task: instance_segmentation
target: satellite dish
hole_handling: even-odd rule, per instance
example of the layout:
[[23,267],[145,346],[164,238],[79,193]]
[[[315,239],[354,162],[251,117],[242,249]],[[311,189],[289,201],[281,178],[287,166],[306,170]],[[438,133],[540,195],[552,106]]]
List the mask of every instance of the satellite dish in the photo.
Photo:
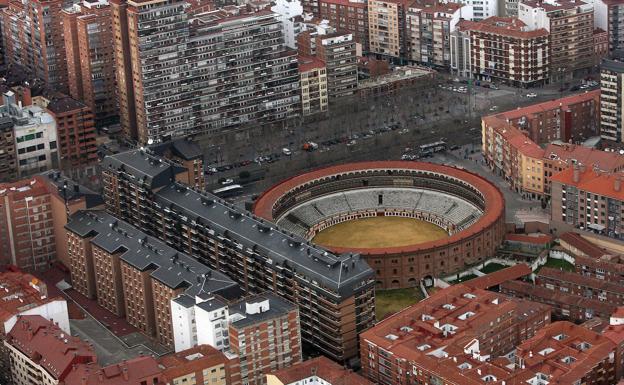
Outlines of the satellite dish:
[[149,145],[153,144],[153,139],[150,138],[150,140],[149,138],[147,144]]

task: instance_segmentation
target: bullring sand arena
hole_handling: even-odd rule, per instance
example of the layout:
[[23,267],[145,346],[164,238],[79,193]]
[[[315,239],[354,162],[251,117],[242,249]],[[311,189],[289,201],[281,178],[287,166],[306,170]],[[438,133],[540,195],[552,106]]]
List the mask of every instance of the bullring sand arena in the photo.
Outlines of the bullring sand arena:
[[504,199],[497,187],[478,175],[455,167],[428,163],[404,161],[383,161],[352,163],[323,168],[293,177],[279,183],[263,193],[254,203],[254,212],[257,216],[278,224],[283,231],[299,235],[324,248],[338,254],[360,254],[376,272],[376,286],[381,289],[417,286],[421,280],[431,283],[431,278],[453,274],[470,265],[476,264],[494,255],[504,236]]
[[376,217],[357,219],[336,224],[317,233],[312,240],[315,244],[330,248],[336,247],[345,248],[379,248],[397,246],[407,246],[413,244],[436,240],[448,237],[448,233],[444,229],[425,221],[404,217],[386,216],[378,216]]

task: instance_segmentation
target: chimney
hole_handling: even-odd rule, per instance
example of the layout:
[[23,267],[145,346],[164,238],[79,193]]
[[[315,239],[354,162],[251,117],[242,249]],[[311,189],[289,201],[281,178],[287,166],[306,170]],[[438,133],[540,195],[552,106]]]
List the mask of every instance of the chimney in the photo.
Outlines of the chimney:
[[614,183],[614,190],[618,192],[621,191],[621,180],[620,176],[616,176]]
[[85,376],[84,375],[81,379],[81,385],[88,385],[87,377]]
[[122,369],[122,376],[124,380],[124,381],[128,381],[129,379],[128,369],[127,366],[124,366]]
[[577,165],[573,166],[573,181],[574,183],[578,183],[580,179],[580,169]]

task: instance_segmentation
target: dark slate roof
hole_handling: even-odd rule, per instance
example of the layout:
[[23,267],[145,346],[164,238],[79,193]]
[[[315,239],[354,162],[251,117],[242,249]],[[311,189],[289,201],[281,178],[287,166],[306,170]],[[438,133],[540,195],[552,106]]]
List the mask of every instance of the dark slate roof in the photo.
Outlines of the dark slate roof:
[[60,196],[69,200],[78,199],[84,197],[86,204],[86,208],[91,208],[96,207],[104,203],[102,196],[98,193],[91,190],[66,177],[58,170],[50,170],[40,174],[45,179],[47,183],[57,189],[59,196]]
[[[298,308],[295,304],[277,296],[269,291],[261,294],[245,298],[239,301],[231,303],[228,308],[230,317],[232,321],[230,325],[236,328],[244,328],[265,321],[285,316],[291,311]],[[249,303],[256,303],[265,301],[269,300],[269,309],[259,313],[249,315],[246,311],[246,305]]]
[[227,302],[222,300],[218,298],[211,298],[209,299],[204,301],[198,304],[198,307],[208,312],[228,306]]
[[222,273],[213,270],[191,257],[172,248],[155,238],[149,236],[127,223],[122,221],[103,211],[84,210],[74,213],[65,227],[82,237],[94,237],[90,242],[110,253],[121,252],[120,258],[127,263],[140,271],[153,270],[151,276],[171,288],[185,288],[185,294],[193,298],[199,293],[207,292],[217,294],[238,285]]
[[152,155],[142,149],[136,149],[116,154],[107,156],[103,160],[101,166],[102,170],[112,169],[116,170],[121,168],[137,180],[137,184],[141,181],[150,188],[156,188],[164,186],[174,181],[177,174],[187,170],[160,157]]
[[14,127],[14,123],[12,118],[7,116],[3,116],[5,117],[0,117],[0,130],[1,132],[5,132],[12,131],[13,127]]
[[156,204],[163,208],[167,208],[185,217],[189,224],[193,221],[198,222],[248,249],[258,248],[258,254],[265,256],[274,264],[287,265],[298,274],[317,282],[321,286],[341,295],[351,295],[354,288],[364,280],[370,279],[374,274],[372,270],[359,255],[335,255],[307,241],[301,237],[277,228],[275,224],[256,217],[247,211],[221,200],[210,194],[197,192],[179,183],[172,183],[156,193],[154,198]]
[[60,114],[81,109],[85,108],[86,106],[85,104],[68,96],[64,97],[58,98],[52,100],[46,107],[50,111],[55,114]]
[[190,138],[181,138],[157,144],[150,147],[153,152],[158,155],[163,155],[165,152],[170,151],[176,156],[185,160],[193,160],[203,158],[203,153],[200,146]]

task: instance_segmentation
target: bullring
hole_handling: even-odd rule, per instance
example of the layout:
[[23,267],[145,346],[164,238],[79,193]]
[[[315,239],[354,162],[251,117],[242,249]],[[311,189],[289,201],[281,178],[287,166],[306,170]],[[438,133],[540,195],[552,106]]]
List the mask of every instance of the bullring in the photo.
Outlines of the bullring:
[[[256,215],[276,223],[285,230],[302,236],[311,241],[320,233],[333,226],[365,218],[394,217],[409,218],[430,223],[445,231],[448,236],[417,242],[402,242],[398,245],[384,245],[380,247],[340,247],[325,244],[321,246],[336,253],[360,253],[375,271],[377,288],[384,289],[416,286],[423,278],[426,284],[431,283],[431,278],[452,274],[494,255],[504,236],[505,230],[504,198],[498,188],[484,178],[465,170],[449,166],[420,162],[392,161],[350,163],[333,166],[298,175],[281,182],[264,192],[255,202],[254,211]],[[388,230],[381,227],[372,236]]]

